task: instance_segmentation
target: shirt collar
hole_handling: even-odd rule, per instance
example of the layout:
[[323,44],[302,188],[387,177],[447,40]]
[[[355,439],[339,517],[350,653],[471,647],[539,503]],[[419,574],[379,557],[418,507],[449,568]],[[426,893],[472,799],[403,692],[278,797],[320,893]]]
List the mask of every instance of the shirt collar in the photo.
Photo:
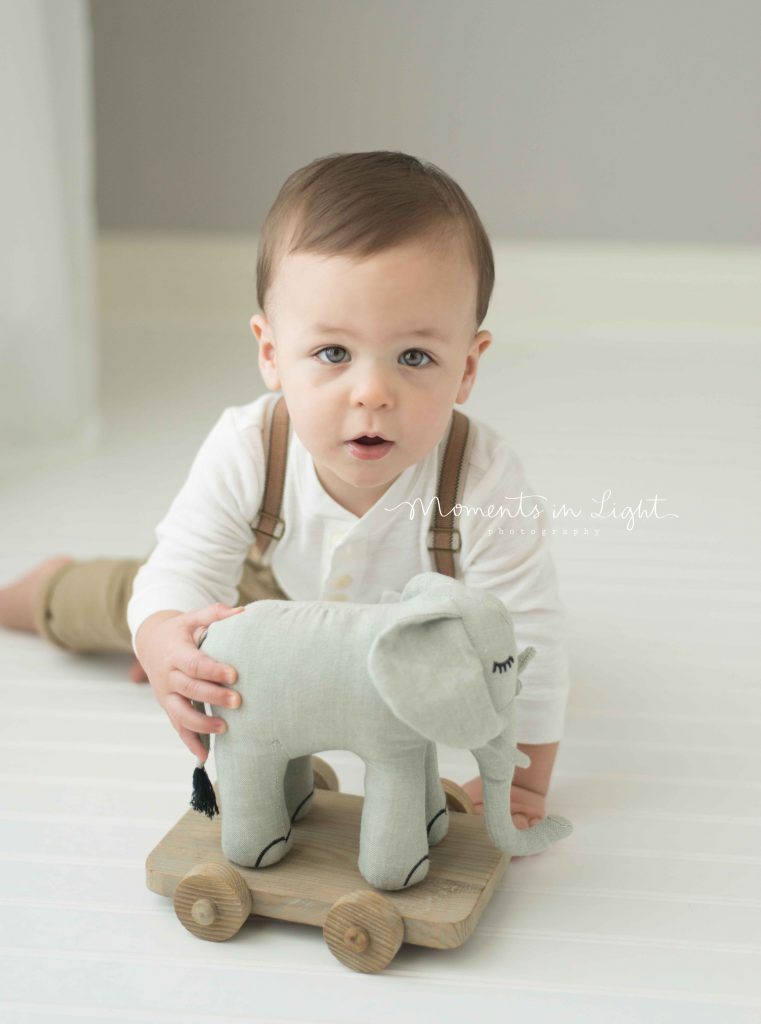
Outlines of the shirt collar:
[[435,486],[435,475],[438,462],[439,448],[442,442],[418,462],[406,468],[363,516],[359,517],[342,506],[325,491],[317,476],[312,457],[293,429],[289,457],[295,465],[305,513],[312,509],[334,520],[340,520],[351,527],[360,524],[374,530],[386,526],[399,516],[409,517],[409,506],[394,507],[407,500],[412,504],[419,496],[425,504],[433,495],[424,494],[421,490],[429,480],[428,487]]

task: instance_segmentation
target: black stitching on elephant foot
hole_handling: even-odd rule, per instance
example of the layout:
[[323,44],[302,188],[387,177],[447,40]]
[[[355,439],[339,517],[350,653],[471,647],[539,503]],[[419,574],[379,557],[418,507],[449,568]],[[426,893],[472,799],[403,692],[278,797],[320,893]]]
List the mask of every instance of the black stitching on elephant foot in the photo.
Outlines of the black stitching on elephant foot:
[[262,860],[268,851],[274,846],[282,842],[286,843],[290,837],[292,829],[288,833],[285,837],[281,837],[272,841],[268,846],[264,848],[257,859],[255,867],[259,867]]
[[427,827],[427,833],[430,833],[431,829],[434,824],[442,814],[447,814],[447,808],[446,806],[441,810],[432,818]]
[[430,860],[427,854],[423,857],[416,863],[408,874],[404,882],[404,886],[407,886],[411,877],[424,861]]
[[297,815],[304,805],[313,797],[314,793],[314,788],[301,802],[296,808],[291,816],[291,822],[294,823]]

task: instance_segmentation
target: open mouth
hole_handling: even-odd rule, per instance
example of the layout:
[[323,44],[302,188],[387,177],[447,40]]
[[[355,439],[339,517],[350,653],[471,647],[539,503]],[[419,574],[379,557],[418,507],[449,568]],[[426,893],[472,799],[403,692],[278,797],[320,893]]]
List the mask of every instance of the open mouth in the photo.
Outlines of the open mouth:
[[386,443],[386,439],[379,436],[375,436],[361,435],[351,440],[355,443],[371,446]]
[[377,461],[383,459],[393,448],[395,443],[381,436],[359,435],[345,443],[353,458],[363,461]]

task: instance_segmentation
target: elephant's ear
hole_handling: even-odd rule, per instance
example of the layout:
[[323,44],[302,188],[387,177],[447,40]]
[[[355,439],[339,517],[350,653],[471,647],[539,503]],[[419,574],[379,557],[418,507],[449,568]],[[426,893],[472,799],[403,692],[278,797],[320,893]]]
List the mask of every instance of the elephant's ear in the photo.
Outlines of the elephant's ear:
[[460,611],[451,599],[441,598],[433,602],[428,598],[424,609],[398,618],[374,639],[368,655],[368,671],[381,697],[395,716],[427,739],[457,748],[475,749],[486,743],[502,729],[503,725],[492,704],[481,661],[463,625]]

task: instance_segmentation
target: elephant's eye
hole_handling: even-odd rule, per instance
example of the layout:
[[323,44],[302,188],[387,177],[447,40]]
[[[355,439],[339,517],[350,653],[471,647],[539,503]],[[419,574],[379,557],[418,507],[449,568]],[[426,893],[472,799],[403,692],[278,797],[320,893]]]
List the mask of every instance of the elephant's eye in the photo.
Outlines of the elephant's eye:
[[493,673],[498,671],[501,673],[507,671],[514,663],[514,658],[510,655],[506,660],[501,662],[495,661],[493,663]]

